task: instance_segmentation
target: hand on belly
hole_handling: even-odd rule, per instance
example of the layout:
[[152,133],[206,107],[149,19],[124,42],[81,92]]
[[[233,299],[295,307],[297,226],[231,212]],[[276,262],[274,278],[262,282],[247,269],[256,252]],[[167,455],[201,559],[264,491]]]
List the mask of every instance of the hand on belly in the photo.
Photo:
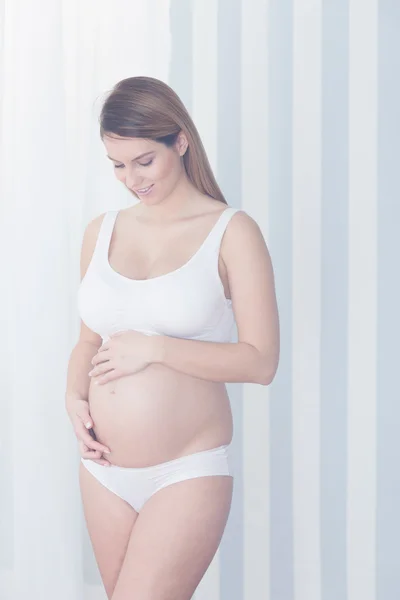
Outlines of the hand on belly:
[[122,466],[144,466],[168,460],[165,456],[173,456],[181,451],[204,429],[215,406],[221,405],[220,395],[225,386],[184,375],[160,365],[150,365],[144,371],[109,382],[101,386],[91,385],[89,396],[90,410],[97,439],[108,446],[112,452],[107,457],[110,462]]

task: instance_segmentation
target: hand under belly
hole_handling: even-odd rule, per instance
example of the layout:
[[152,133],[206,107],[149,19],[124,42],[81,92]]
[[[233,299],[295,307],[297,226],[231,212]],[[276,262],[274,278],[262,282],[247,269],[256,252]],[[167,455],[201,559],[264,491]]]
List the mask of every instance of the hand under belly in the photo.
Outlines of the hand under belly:
[[185,375],[161,365],[150,365],[146,369],[135,374],[117,379],[101,385],[95,385],[91,382],[89,393],[89,406],[97,439],[108,446],[112,453],[105,457],[113,464],[128,467],[144,467],[170,460],[185,453],[186,449],[199,442],[201,448],[209,443],[210,447],[229,442],[232,436],[232,417],[229,399],[224,384],[202,380]]

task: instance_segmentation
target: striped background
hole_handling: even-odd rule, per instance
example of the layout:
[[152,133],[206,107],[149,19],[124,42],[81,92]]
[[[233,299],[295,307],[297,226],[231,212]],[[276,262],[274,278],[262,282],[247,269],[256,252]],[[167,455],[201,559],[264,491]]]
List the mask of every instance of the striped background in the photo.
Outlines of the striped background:
[[[400,468],[400,405],[396,379],[396,349],[400,335],[400,287],[396,269],[400,247],[400,4],[399,0],[120,0],[117,7],[106,0],[0,0],[0,17],[6,14],[6,35],[0,41],[5,68],[0,71],[1,124],[0,151],[6,202],[0,204],[3,216],[0,243],[2,250],[5,278],[15,292],[3,304],[3,369],[0,428],[3,460],[0,466],[0,597],[8,600],[20,597],[3,592],[2,578],[13,575],[23,598],[46,600],[57,592],[60,599],[81,599],[81,541],[75,528],[80,503],[70,449],[77,448],[60,402],[67,352],[77,318],[73,286],[77,286],[80,234],[89,218],[132,201],[116,183],[99,141],[97,121],[89,122],[96,97],[121,78],[145,73],[169,81],[192,113],[228,203],[253,215],[264,232],[274,264],[281,325],[281,362],[272,386],[228,384],[235,420],[234,457],[237,476],[233,506],[221,548],[196,593],[195,600],[398,600],[400,593]],[[86,531],[82,524],[86,600],[104,599]],[[23,343],[23,339],[35,340],[35,357]],[[1,98],[4,73],[7,94]],[[56,360],[52,343],[60,350]]]
[[281,364],[272,386],[228,384],[235,421],[234,452],[237,476],[233,507],[221,548],[194,597],[202,600],[398,600],[400,589],[400,471],[397,467],[400,452],[400,407],[395,378],[396,340],[400,338],[400,288],[396,271],[400,243],[399,162],[400,119],[400,4],[395,0],[170,0],[170,60],[168,82],[178,92],[194,118],[228,203],[244,209],[260,223],[273,259],[281,323]]
[[400,241],[399,147],[400,133],[400,2],[389,0],[172,0],[170,13],[172,41],[169,81],[185,102],[195,120],[229,204],[243,208],[257,220],[263,229],[274,263],[281,322],[282,350],[279,371],[271,387],[229,385],[235,421],[234,449],[238,475],[231,518],[218,555],[195,597],[200,600],[396,600],[400,593],[400,468],[400,407],[395,378],[399,321],[400,291],[397,265]]

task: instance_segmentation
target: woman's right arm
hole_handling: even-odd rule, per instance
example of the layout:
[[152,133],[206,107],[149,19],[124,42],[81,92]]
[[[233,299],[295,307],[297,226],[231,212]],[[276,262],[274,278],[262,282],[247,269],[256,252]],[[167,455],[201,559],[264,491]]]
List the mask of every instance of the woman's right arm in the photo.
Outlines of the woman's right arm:
[[[107,447],[94,440],[88,430],[94,426],[89,410],[88,397],[89,393],[90,379],[88,374],[92,367],[91,360],[98,350],[102,343],[102,338],[96,333],[91,330],[81,320],[81,325],[79,338],[70,355],[67,372],[67,382],[65,396],[65,407],[72,424],[79,443],[80,452],[82,457],[91,459],[103,465],[110,463],[101,455],[110,451]],[[92,256],[103,216],[101,215],[89,223],[85,230],[82,243],[80,264],[81,280],[84,277]]]

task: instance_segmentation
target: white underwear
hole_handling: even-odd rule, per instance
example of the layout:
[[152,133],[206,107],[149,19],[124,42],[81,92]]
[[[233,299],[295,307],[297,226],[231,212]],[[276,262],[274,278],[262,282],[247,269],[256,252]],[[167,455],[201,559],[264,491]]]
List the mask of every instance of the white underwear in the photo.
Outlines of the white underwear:
[[87,459],[80,459],[86,468],[102,485],[127,502],[139,513],[146,501],[159,490],[171,484],[193,478],[218,475],[233,476],[230,452],[230,444],[188,455],[166,462],[148,467],[123,467],[114,465],[104,466]]

